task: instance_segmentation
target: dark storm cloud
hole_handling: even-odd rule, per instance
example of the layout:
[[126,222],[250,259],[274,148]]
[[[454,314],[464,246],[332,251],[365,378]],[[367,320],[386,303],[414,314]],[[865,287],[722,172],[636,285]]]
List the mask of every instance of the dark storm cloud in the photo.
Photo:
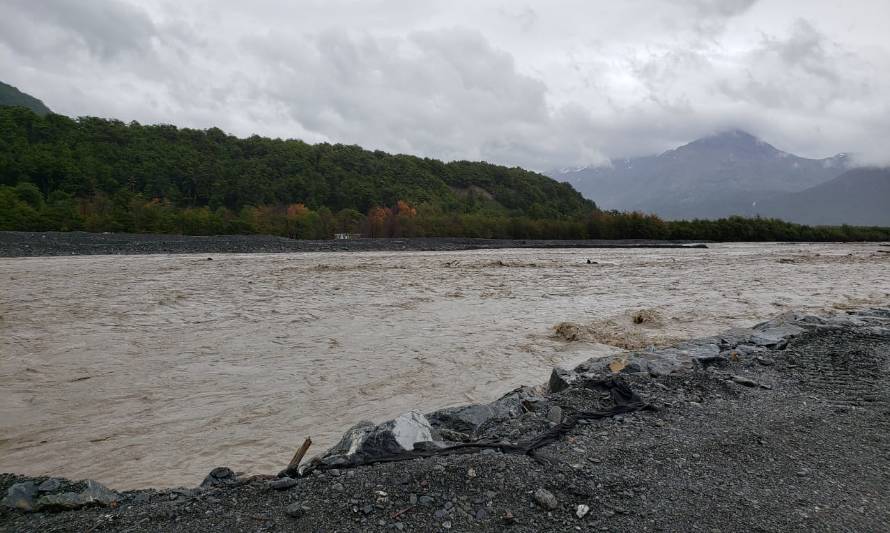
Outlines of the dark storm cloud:
[[609,158],[656,152],[718,129],[744,127],[788,150],[821,157],[839,151],[860,151],[868,161],[890,160],[881,140],[890,135],[890,47],[880,20],[890,17],[890,4],[877,0],[863,0],[854,7],[828,2],[797,3],[791,0],[629,0],[621,2],[484,0],[457,4],[449,0],[285,1],[276,0],[195,2],[100,0],[8,0],[0,6],[0,65],[4,80],[42,98],[57,111],[73,115],[91,114],[196,127],[219,126],[238,135],[258,134],[345,143],[447,159],[481,159],[542,169],[604,162]]

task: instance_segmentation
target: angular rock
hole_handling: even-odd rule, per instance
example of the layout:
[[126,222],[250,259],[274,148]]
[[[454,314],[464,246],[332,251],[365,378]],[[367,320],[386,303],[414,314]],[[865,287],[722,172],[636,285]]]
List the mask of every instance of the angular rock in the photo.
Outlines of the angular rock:
[[119,501],[120,497],[117,493],[107,488],[99,482],[92,480],[87,480],[85,489],[79,493],[69,492],[58,494],[50,494],[42,496],[38,499],[35,505],[36,510],[45,510],[49,511],[60,510],[73,510],[92,505],[105,506],[111,505]]
[[788,321],[794,317],[788,317],[785,315],[777,319],[754,326],[751,341],[754,345],[772,348],[781,348],[785,346],[788,340],[804,332],[804,328]]
[[115,492],[107,488],[99,482],[92,480],[86,480],[86,487],[80,494],[86,501],[87,504],[96,503],[102,505],[109,505],[119,500],[119,495]]
[[590,510],[590,507],[584,504],[580,504],[576,506],[576,511],[575,513],[578,518],[582,518],[588,514]]
[[54,478],[50,478],[45,481],[38,486],[38,491],[43,492],[55,492],[61,488],[61,480]]
[[535,491],[534,496],[535,502],[541,507],[546,510],[555,510],[558,506],[558,502],[555,496],[550,491],[540,488]]
[[286,490],[298,484],[298,481],[290,477],[284,476],[286,477],[279,478],[269,482],[269,487],[272,489],[281,491]]
[[418,411],[410,411],[377,426],[370,422],[361,422],[346,432],[338,444],[328,450],[320,460],[323,465],[336,466],[362,464],[380,458],[387,457],[413,451],[416,445],[433,441],[433,429],[426,417]]
[[6,496],[2,499],[2,504],[8,507],[24,511],[31,511],[35,509],[35,503],[34,499],[38,493],[38,488],[31,480],[26,482],[16,483],[9,487]]
[[472,435],[488,422],[506,419],[519,416],[529,408],[541,403],[545,400],[528,387],[521,387],[488,404],[472,405],[444,409],[430,413],[426,416],[431,425],[445,435],[448,430]]
[[552,393],[560,392],[570,387],[578,378],[578,373],[559,367],[554,367],[551,373],[548,384],[548,390]]
[[563,414],[562,408],[558,406],[553,406],[547,414],[547,419],[552,422],[558,424],[562,422]]
[[230,485],[237,483],[237,479],[235,473],[230,469],[226,467],[216,467],[205,477],[200,486],[201,487],[221,486]]

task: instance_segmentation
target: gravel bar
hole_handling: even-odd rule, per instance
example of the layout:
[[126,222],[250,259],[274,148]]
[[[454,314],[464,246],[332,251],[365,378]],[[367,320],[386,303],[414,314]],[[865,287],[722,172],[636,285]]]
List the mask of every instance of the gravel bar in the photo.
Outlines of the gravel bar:
[[521,240],[499,239],[438,238],[373,239],[367,238],[345,240],[298,240],[272,236],[252,235],[189,236],[177,235],[68,232],[0,232],[0,257],[93,255],[181,254],[230,253],[283,253],[306,252],[381,251],[448,251],[484,249],[531,248],[706,248],[705,244],[694,242],[639,240]]

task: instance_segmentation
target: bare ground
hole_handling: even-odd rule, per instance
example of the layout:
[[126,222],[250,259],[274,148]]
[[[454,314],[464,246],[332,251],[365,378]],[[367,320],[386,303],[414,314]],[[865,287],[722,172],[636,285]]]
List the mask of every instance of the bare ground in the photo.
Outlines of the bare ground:
[[200,253],[274,253],[352,251],[448,251],[482,249],[531,248],[627,248],[631,247],[672,248],[695,244],[675,241],[627,240],[531,240],[448,238],[361,239],[347,240],[297,240],[265,235],[234,235],[198,236],[112,233],[61,232],[8,232],[0,232],[0,257],[58,256],[73,255],[114,255]]

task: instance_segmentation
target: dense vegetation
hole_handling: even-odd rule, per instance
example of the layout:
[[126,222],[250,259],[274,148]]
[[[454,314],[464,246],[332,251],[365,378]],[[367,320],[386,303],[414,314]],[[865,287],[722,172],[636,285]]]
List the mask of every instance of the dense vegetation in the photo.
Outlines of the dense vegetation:
[[360,233],[369,236],[448,236],[502,238],[636,238],[708,240],[840,240],[890,239],[890,230],[874,228],[812,228],[774,220],[732,218],[715,221],[669,222],[636,213],[601,212],[569,186],[529,171],[483,163],[451,162],[364,150],[358,147],[252,137],[240,140],[217,129],[195,130],[163,125],[151,126],[94,118],[71,119],[54,113],[42,116],[20,107],[0,107],[0,230],[71,230],[197,234],[264,233],[300,238],[331,238],[335,232]]

